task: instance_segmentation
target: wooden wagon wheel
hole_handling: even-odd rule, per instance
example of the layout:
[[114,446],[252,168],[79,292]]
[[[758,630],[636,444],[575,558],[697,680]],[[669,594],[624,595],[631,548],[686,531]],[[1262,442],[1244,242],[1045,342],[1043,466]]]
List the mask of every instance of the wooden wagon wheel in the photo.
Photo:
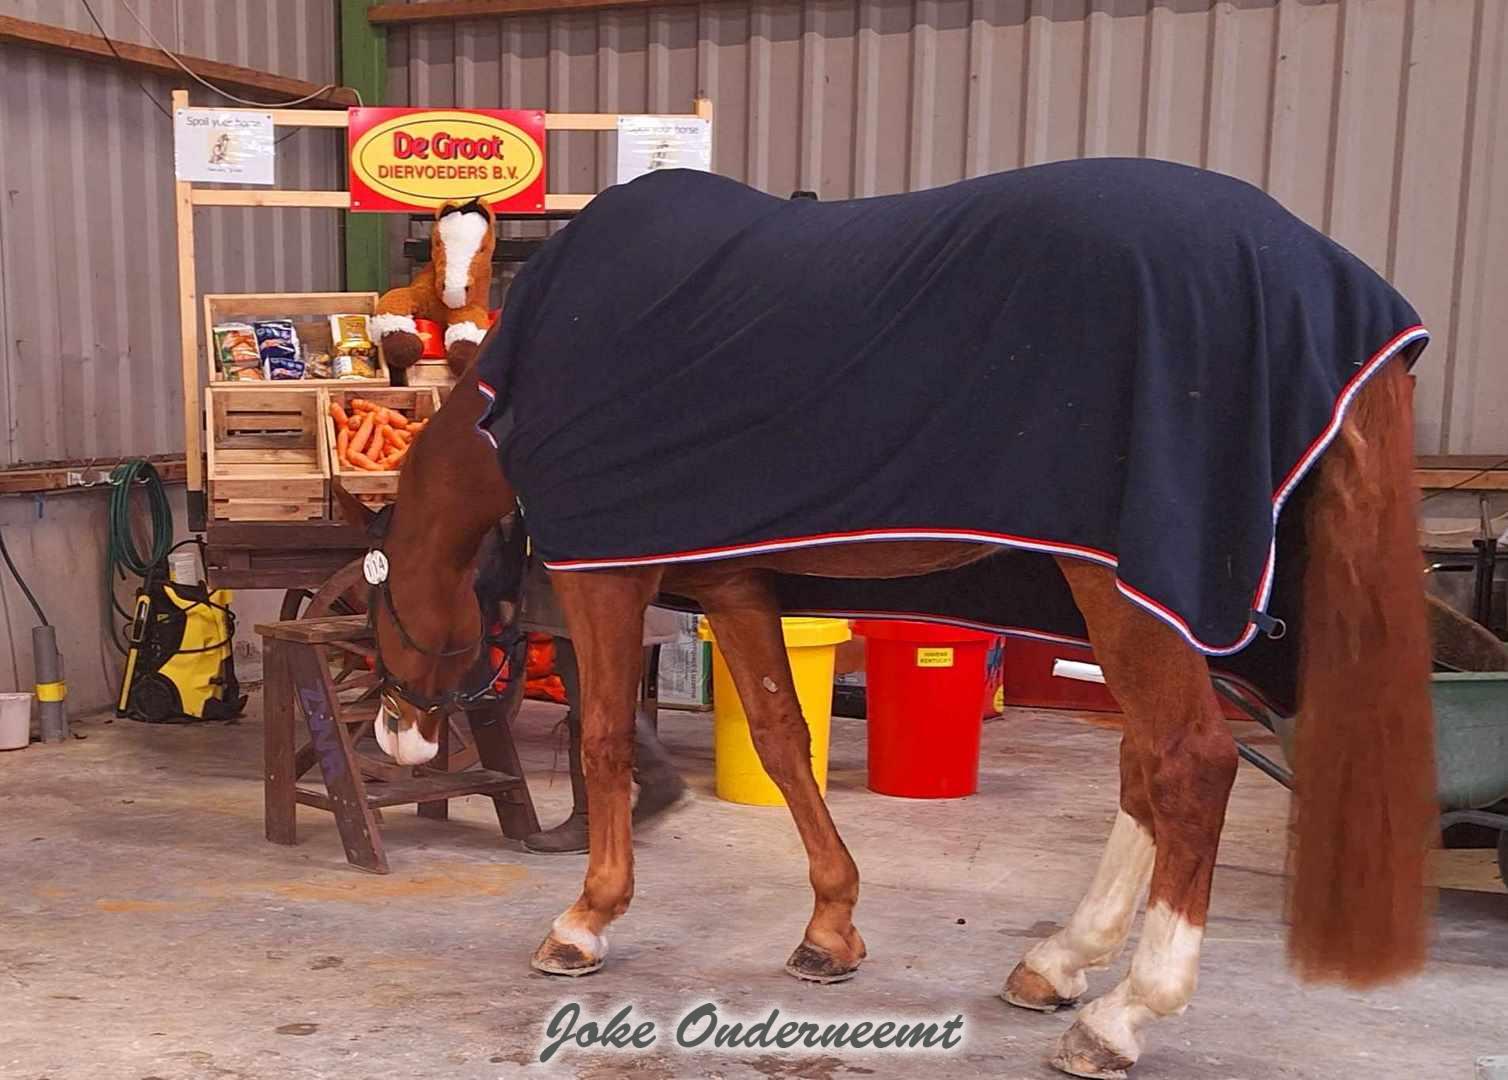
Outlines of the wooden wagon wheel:
[[[362,559],[358,558],[341,568],[313,593],[300,589],[287,591],[283,600],[282,618],[290,619],[367,614],[370,588],[363,575]],[[375,675],[362,658],[351,653],[322,649],[331,668],[332,678],[342,706],[365,710],[376,707],[377,683]],[[451,716],[450,744],[447,765],[448,771],[461,771],[476,763],[478,755],[469,727],[461,714]],[[386,775],[399,768],[384,760],[362,755],[364,765],[371,766],[374,775]],[[371,734],[372,718],[368,717],[351,727],[353,741]]]

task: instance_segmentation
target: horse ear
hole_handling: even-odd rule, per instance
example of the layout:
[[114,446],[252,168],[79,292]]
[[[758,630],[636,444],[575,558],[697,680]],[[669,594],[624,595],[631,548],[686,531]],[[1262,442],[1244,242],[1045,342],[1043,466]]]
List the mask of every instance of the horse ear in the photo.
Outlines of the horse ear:
[[344,517],[351,524],[368,532],[378,514],[363,503],[354,495],[349,492],[337,481],[331,480],[331,487]]

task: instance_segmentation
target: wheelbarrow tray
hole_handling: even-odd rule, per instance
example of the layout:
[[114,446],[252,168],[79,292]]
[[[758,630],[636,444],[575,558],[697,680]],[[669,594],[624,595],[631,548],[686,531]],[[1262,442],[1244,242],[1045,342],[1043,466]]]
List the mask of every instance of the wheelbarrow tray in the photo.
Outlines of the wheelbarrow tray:
[[[1472,673],[1439,673],[1432,675],[1431,692],[1435,717],[1438,800],[1444,812],[1484,808],[1508,798],[1508,672]],[[1232,683],[1217,678],[1217,689],[1255,720],[1279,736],[1286,758],[1292,760],[1293,718],[1275,714]],[[1263,770],[1291,787],[1286,771]]]

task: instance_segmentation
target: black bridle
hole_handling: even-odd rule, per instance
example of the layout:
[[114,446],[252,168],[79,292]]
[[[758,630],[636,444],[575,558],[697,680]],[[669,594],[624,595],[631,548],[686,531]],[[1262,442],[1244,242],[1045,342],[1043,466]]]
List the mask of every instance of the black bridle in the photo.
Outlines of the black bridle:
[[[380,536],[367,555],[369,566],[374,555],[380,558],[381,580],[373,582],[369,574],[368,626],[373,636],[375,669],[385,706],[390,704],[389,695],[426,714],[469,708],[485,702],[498,700],[507,691],[498,691],[497,685],[506,669],[509,682],[524,677],[526,636],[522,629],[523,583],[527,575],[521,571],[512,616],[499,633],[491,632],[487,611],[478,597],[482,629],[477,642],[456,648],[430,649],[418,643],[403,623],[391,591],[391,568]],[[426,658],[436,660],[450,659],[476,651],[480,660],[491,647],[499,650],[500,658],[496,666],[475,687],[451,689],[436,695],[426,694],[393,675],[383,661],[377,635],[376,618],[379,606],[385,607],[405,648]],[[510,554],[523,555],[522,529],[518,526],[505,544]]]

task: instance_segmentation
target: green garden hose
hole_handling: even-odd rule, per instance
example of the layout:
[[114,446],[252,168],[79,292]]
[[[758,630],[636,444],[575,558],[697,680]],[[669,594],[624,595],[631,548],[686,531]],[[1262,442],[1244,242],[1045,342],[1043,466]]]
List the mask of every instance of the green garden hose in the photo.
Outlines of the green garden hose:
[[[110,475],[111,489],[108,506],[108,535],[105,565],[105,590],[106,618],[113,643],[124,654],[127,650],[118,633],[117,613],[128,624],[131,620],[131,613],[122,608],[116,598],[115,587],[117,579],[124,580],[128,573],[143,579],[166,558],[173,545],[174,525],[172,510],[161,478],[154,466],[146,459],[130,459],[117,466]],[[144,489],[148,507],[150,527],[150,547],[145,555],[137,548],[131,515],[131,493],[140,484]]]

